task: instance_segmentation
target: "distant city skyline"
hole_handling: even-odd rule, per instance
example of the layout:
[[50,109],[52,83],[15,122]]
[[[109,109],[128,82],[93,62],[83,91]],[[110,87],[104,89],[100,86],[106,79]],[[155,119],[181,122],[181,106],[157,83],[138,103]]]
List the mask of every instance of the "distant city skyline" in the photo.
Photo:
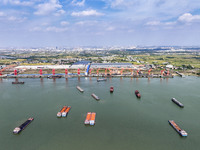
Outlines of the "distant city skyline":
[[60,47],[64,46],[68,47],[87,46],[136,46],[140,45],[145,46],[169,46],[175,45],[180,46],[200,46],[200,0],[28,0],[0,0],[0,47],[35,47],[56,46]]

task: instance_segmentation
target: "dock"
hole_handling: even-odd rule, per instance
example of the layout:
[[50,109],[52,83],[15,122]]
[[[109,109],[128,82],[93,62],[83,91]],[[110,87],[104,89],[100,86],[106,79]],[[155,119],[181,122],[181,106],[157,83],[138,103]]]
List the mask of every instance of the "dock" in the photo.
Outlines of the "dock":
[[81,87],[77,86],[76,88],[81,92],[83,93],[84,91]]
[[100,100],[100,98],[96,95],[94,93],[90,95],[92,96],[92,97],[97,100]]

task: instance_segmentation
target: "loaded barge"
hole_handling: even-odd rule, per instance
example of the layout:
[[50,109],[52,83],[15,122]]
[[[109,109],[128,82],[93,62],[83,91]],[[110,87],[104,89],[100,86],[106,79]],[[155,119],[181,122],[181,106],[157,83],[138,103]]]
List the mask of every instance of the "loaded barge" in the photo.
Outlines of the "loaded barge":
[[92,112],[88,112],[85,120],[84,124],[87,125],[90,123],[91,113]]
[[186,137],[187,135],[186,131],[182,130],[173,120],[170,120],[168,121],[171,126],[182,136]]
[[67,106],[63,106],[61,110],[57,113],[57,117],[61,117],[63,112],[67,109]]
[[185,106],[183,104],[174,98],[171,99],[171,100],[180,107],[183,108]]
[[18,127],[16,127],[13,131],[14,134],[18,134],[30,124],[34,119],[35,118],[30,118],[27,120],[22,124]]
[[78,86],[76,87],[80,92],[84,92],[84,90]]
[[88,112],[84,123],[86,125],[94,125],[95,123],[96,113],[94,112],[90,113],[92,112]]
[[91,95],[94,99],[99,100],[101,99],[96,95],[94,93]]
[[67,116],[69,111],[71,108],[71,106],[68,106],[66,110],[63,112],[62,113],[62,117],[66,117]]

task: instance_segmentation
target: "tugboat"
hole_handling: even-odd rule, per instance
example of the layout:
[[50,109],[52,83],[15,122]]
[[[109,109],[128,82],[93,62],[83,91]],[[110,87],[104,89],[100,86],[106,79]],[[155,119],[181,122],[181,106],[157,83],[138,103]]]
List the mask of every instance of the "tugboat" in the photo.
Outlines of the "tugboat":
[[138,98],[142,97],[141,96],[138,90],[136,90],[135,93],[136,97]]
[[35,118],[30,118],[27,120],[22,124],[18,127],[16,127],[13,131],[14,134],[18,134],[30,124],[34,119]]
[[110,93],[113,93],[114,91],[114,87],[112,85],[110,88]]

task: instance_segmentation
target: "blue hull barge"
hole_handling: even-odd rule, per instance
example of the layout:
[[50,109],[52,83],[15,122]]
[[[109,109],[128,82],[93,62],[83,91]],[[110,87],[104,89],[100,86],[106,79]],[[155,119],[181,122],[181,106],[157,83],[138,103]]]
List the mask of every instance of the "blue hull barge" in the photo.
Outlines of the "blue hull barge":
[[171,126],[178,132],[181,136],[186,137],[187,135],[186,131],[182,130],[173,120],[170,120],[168,121]]
[[183,108],[184,106],[184,105],[174,98],[171,99],[171,100],[180,107]]
[[30,124],[34,119],[35,118],[30,118],[27,120],[22,124],[18,127],[16,127],[13,131],[14,134],[18,134]]
[[99,100],[101,99],[96,95],[94,93],[91,95],[94,99]]

